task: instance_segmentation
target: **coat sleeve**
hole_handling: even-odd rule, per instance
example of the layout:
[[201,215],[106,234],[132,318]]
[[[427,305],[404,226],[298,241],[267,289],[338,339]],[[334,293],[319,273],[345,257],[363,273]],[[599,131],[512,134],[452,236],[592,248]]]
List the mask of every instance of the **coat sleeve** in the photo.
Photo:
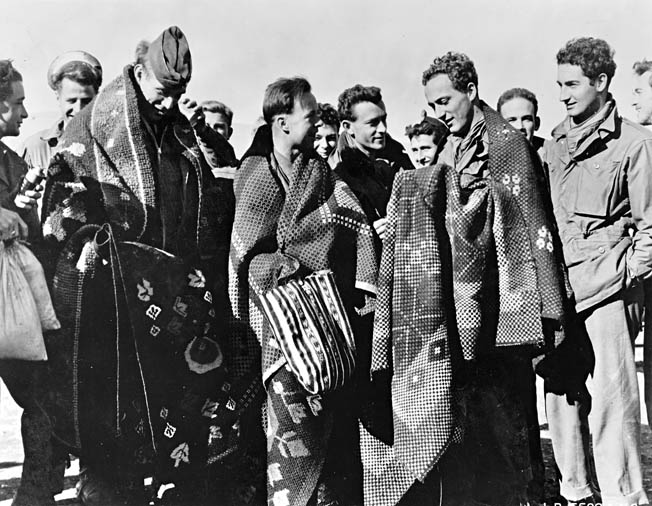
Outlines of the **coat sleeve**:
[[237,167],[238,161],[236,158],[234,149],[224,137],[201,121],[194,129],[201,150],[206,160],[212,169],[227,167]]
[[635,225],[635,232],[633,236],[633,244],[627,256],[627,265],[628,275],[631,280],[649,278],[652,274],[652,139],[645,139],[633,147],[627,158],[627,183],[632,215]]

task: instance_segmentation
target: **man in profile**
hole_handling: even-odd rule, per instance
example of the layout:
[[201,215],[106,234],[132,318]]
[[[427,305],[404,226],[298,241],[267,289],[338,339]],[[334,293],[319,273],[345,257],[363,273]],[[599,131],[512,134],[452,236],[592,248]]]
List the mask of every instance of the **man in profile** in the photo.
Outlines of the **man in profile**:
[[649,504],[642,478],[640,438],[640,403],[633,343],[640,329],[644,281],[652,275],[652,170],[652,134],[644,128],[622,117],[609,90],[616,68],[613,51],[606,41],[591,37],[580,37],[567,42],[556,54],[559,98],[566,110],[566,117],[552,130],[552,139],[546,142],[544,164],[550,184],[550,193],[578,313],[585,324],[595,361],[594,368],[586,383],[592,399],[580,399],[573,403],[552,392],[546,392],[546,408],[555,458],[561,476],[560,493],[572,504],[591,501],[593,494],[589,450],[583,438],[588,427],[592,440],[593,456],[602,505]]
[[[267,443],[251,450],[258,455],[263,478],[257,482],[255,473],[238,473],[244,486],[248,480],[262,492],[268,503],[301,506],[312,504],[363,504],[358,441],[357,410],[351,408],[361,401],[353,395],[355,382],[337,391],[310,395],[290,370],[261,312],[258,296],[290,277],[295,278],[323,269],[332,269],[356,338],[356,369],[366,371],[359,358],[361,346],[370,341],[370,335],[357,331],[363,314],[369,315],[366,293],[373,290],[376,274],[376,259],[371,228],[350,189],[336,177],[325,160],[316,153],[313,146],[318,114],[318,105],[307,80],[297,77],[277,79],[266,88],[263,103],[264,125],[259,127],[235,177],[236,209],[231,243],[229,289],[233,319],[230,331],[235,378],[251,376],[255,385],[264,386],[265,408],[263,412]],[[261,407],[256,404],[247,417],[260,429]]]
[[334,171],[346,182],[358,199],[369,221],[373,224],[376,235],[377,250],[380,255],[381,241],[385,234],[387,206],[395,175],[401,169],[410,169],[414,168],[402,145],[387,134],[387,114],[380,87],[356,85],[343,91],[338,98],[338,112],[343,130],[338,147],[339,162]]

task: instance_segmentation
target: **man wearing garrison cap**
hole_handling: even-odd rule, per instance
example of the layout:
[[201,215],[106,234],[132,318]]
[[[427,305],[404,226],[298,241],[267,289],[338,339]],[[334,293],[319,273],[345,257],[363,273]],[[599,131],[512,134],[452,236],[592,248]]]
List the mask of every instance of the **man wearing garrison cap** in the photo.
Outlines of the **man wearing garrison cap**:
[[26,139],[21,152],[23,157],[29,166],[47,168],[52,157],[57,151],[57,146],[64,129],[70,120],[92,101],[96,95],[102,82],[102,68],[100,62],[92,55],[84,51],[69,51],[57,57],[48,68],[47,77],[48,86],[55,92],[61,116],[50,128],[40,131]]
[[[206,286],[204,299],[215,306],[209,311],[220,329],[226,302],[226,273],[234,204],[232,180],[214,177],[210,169],[217,164],[209,152],[201,152],[188,116],[197,124],[192,100],[185,100],[184,112],[180,112],[180,100],[192,75],[192,60],[188,42],[181,29],[172,25],[150,43],[139,42],[134,63],[125,66],[121,74],[105,86],[92,103],[73,118],[65,128],[50,166],[44,197],[42,222],[44,233],[42,261],[48,278],[55,279],[54,297],[57,303],[70,305],[70,290],[76,290],[79,298],[70,312],[78,318],[70,324],[62,323],[62,335],[79,344],[74,353],[62,336],[48,344],[57,378],[52,382],[54,433],[83,459],[86,467],[77,490],[84,504],[146,504],[142,478],[159,473],[182,489],[181,476],[195,476],[205,465],[230,451],[214,448],[228,440],[232,424],[211,429],[210,434],[221,433],[220,438],[208,436],[208,423],[217,417],[202,417],[202,406],[215,394],[229,391],[211,383],[211,393],[205,393],[210,375],[219,371],[222,360],[202,361],[202,350],[193,353],[192,342],[180,358],[183,369],[176,370],[170,340],[186,317],[195,321],[184,295],[172,299],[176,316],[162,324],[167,306],[159,307],[150,280],[142,278],[137,286],[128,286],[123,273],[141,259],[122,253],[119,279],[105,260],[86,272],[82,289],[61,273],[66,265],[74,271],[95,258],[84,245],[93,242],[97,228],[107,223],[119,249],[124,240],[141,244],[144,252],[157,248],[185,260],[194,270],[189,287]],[[129,297],[138,294],[138,303],[149,300],[142,315],[116,301],[116,293]],[[169,390],[183,387],[184,395],[164,407],[161,400]],[[227,142],[207,127],[202,133],[209,143]],[[139,343],[157,347],[155,353],[144,356]],[[138,332],[133,320],[147,322],[146,332]],[[129,345],[116,347],[116,335],[125,336]],[[240,399],[232,392],[229,405],[238,405]],[[186,413],[182,418],[174,418],[174,410]],[[202,324],[198,339],[209,331]],[[126,328],[120,322],[131,322]]]

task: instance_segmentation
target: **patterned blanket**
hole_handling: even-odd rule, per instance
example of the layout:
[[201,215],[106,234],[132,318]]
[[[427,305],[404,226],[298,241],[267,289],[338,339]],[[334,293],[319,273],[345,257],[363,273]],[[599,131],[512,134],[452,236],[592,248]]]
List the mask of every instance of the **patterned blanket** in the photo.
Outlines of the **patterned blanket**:
[[[336,393],[330,396],[308,395],[284,366],[284,359],[258,306],[257,296],[291,276],[299,276],[321,269],[332,268],[347,312],[354,321],[357,316],[355,308],[363,308],[366,302],[364,293],[374,293],[377,266],[371,229],[352,193],[314,153],[301,153],[294,162],[289,191],[285,193],[270,166],[271,132],[267,126],[258,130],[252,147],[243,160],[235,180],[236,208],[230,260],[230,295],[233,313],[232,341],[230,347],[235,375],[241,375],[255,367],[260,371],[267,394],[265,405],[267,440],[268,499],[274,504],[304,505],[319,491],[322,504],[338,486],[325,484],[321,477],[331,440],[342,427],[333,428],[341,396]],[[356,335],[356,340],[370,340],[369,335]],[[349,494],[361,493],[353,487]],[[347,423],[355,429],[353,418]],[[351,446],[346,449],[351,456]]]
[[[219,431],[208,434],[215,399],[208,401],[207,377],[212,389],[219,389],[224,380],[190,371],[187,364],[171,360],[195,353],[184,340],[189,336],[180,321],[157,329],[139,326],[155,317],[156,309],[141,308],[143,298],[151,288],[160,294],[167,291],[173,303],[166,299],[163,314],[171,314],[175,301],[189,295],[179,291],[182,265],[202,270],[212,301],[198,297],[208,312],[196,320],[202,323],[223,319],[226,311],[226,266],[233,205],[231,182],[216,181],[202,156],[189,123],[179,115],[172,116],[163,133],[159,147],[141,117],[141,98],[137,91],[131,66],[127,66],[122,74],[104,88],[94,101],[71,121],[59,142],[60,150],[50,165],[43,206],[44,241],[38,252],[53,286],[55,307],[66,316],[63,330],[46,337],[52,373],[52,403],[57,435],[76,451],[109,473],[125,468],[125,474],[156,465],[163,475],[182,471],[188,463],[201,464],[221,458],[222,449],[209,450],[209,439],[216,443]],[[156,248],[165,243],[161,212],[160,175],[165,163],[185,174],[185,197],[178,228],[179,236],[168,252]],[[91,246],[96,230],[104,224],[109,224],[116,242],[122,246],[116,257],[125,270],[125,280],[114,277],[108,258],[100,259]],[[164,443],[177,440],[190,432],[197,439],[174,453]],[[156,333],[171,339],[178,330],[185,336],[175,343],[178,348],[163,346]],[[170,414],[174,429],[161,437],[160,425],[165,418],[164,407]],[[156,392],[165,385],[171,396],[160,395],[148,404],[146,390]],[[179,398],[177,388],[183,388],[192,399]],[[151,270],[143,279],[135,279],[146,266]],[[216,347],[204,346],[201,351],[216,354]],[[143,346],[140,362],[134,354],[137,346]],[[123,246],[127,240],[139,243],[139,247]],[[214,266],[223,265],[224,273]]]
[[489,167],[491,178],[462,189],[458,172],[444,164],[397,175],[388,212],[388,230],[379,273],[371,371],[393,371],[392,390],[394,441],[391,447],[362,430],[366,505],[395,505],[416,480],[423,481],[464,426],[461,381],[474,359],[497,346],[528,345],[543,352],[562,342],[569,290],[554,225],[544,198],[543,187],[522,135],[509,127],[488,108],[484,111],[489,135]]

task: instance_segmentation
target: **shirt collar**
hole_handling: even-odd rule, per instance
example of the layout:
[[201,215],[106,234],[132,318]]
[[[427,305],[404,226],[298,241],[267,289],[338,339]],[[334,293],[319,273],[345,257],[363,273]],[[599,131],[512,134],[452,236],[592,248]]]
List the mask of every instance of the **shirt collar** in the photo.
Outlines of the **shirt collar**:
[[41,133],[41,139],[46,142],[50,143],[51,140],[58,140],[61,136],[63,132],[64,128],[64,120],[65,119],[61,118],[49,128]]

